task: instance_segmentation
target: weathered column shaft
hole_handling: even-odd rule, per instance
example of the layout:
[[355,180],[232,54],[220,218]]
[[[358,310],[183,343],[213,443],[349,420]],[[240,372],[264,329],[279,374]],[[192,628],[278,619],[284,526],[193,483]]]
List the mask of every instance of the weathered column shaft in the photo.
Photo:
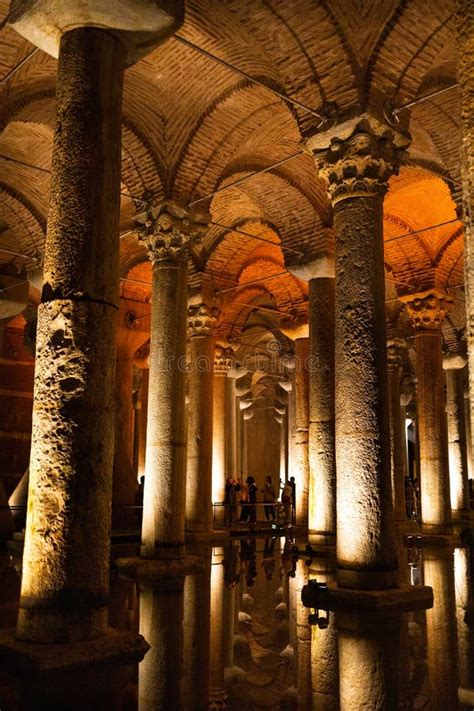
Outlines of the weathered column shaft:
[[133,354],[122,350],[117,352],[116,365],[116,387],[115,391],[116,405],[114,458],[113,493],[113,503],[134,505],[134,496],[137,485],[136,475],[132,465],[132,398]]
[[225,373],[215,372],[214,376],[213,393],[213,420],[212,443],[212,502],[223,502],[226,477],[226,383],[227,378]]
[[20,638],[43,643],[96,637],[104,632],[107,624],[114,417],[115,332],[118,301],[118,247],[121,129],[121,106],[125,50],[120,40],[102,29],[80,28],[63,34],[60,44],[56,98],[56,123],[42,299],[38,312],[29,502],[24,552],[22,587],[17,633]]
[[422,520],[425,525],[443,525],[449,523],[451,517],[447,452],[447,441],[444,386],[444,375],[442,367],[442,335],[440,330],[417,331],[415,338],[418,403],[418,425],[420,448],[420,475]]
[[190,336],[189,347],[189,358],[188,389],[189,395],[186,485],[186,529],[192,532],[211,532],[213,528],[212,505],[212,440],[214,365],[214,340],[212,332],[215,321],[212,310],[202,305],[191,309],[188,323]]
[[145,367],[142,371],[142,377],[140,391],[140,404],[141,402],[139,421],[139,438],[138,469],[138,473],[140,477],[145,475],[146,461],[146,441],[147,433],[148,411],[149,374],[149,369]]
[[300,338],[295,341],[295,371],[294,375],[295,391],[295,441],[294,445],[295,463],[291,475],[295,476],[296,494],[295,508],[296,518],[296,525],[308,527],[309,466],[309,453],[308,449],[309,429],[309,373],[308,369],[309,355],[309,338]]
[[389,340],[388,347],[388,373],[389,407],[390,441],[392,497],[395,519],[398,523],[406,520],[405,481],[406,469],[406,456],[405,429],[401,414],[400,396],[401,357],[399,344]]
[[236,448],[237,447],[236,436],[236,407],[235,384],[235,379],[228,377],[226,381],[226,390],[225,397],[226,401],[225,410],[225,451],[226,473],[227,476],[235,479],[237,475]]
[[188,249],[198,238],[201,228],[198,217],[188,212],[176,203],[165,201],[138,218],[145,226],[141,235],[153,265],[152,284],[152,301],[146,461],[141,556],[148,558],[184,558],[184,520],[186,461],[185,421],[186,328],[187,306],[187,267]]
[[146,462],[141,556],[146,557],[182,557],[184,553],[185,443],[184,403],[187,289],[187,266],[185,262],[173,262],[159,261],[153,265],[153,282],[151,328]]
[[418,430],[419,442],[421,501],[422,521],[426,529],[442,532],[450,524],[451,516],[449,481],[445,391],[442,355],[442,338],[441,325],[453,298],[433,289],[422,293],[402,297],[415,330]]
[[[465,0],[457,0],[456,26],[457,32],[457,76],[460,89],[461,105],[461,129],[462,133],[461,150],[461,164],[463,199],[463,216],[465,229],[464,238],[464,259],[466,302],[466,327],[468,346],[469,380],[471,422],[474,422],[474,176],[474,73],[472,69],[474,62],[474,7],[472,3]],[[474,438],[474,426],[470,436]]]
[[309,537],[314,542],[334,542],[336,533],[336,470],[334,405],[335,401],[334,376],[335,279],[330,277],[310,279],[309,287],[310,368],[309,383],[309,457],[310,477],[309,500]]
[[[450,367],[450,359],[445,359],[444,365],[446,374],[446,407],[448,442],[449,474],[451,506],[454,516],[467,516],[470,508],[466,440],[465,412],[464,403],[464,369]],[[460,365],[466,361],[462,359]]]

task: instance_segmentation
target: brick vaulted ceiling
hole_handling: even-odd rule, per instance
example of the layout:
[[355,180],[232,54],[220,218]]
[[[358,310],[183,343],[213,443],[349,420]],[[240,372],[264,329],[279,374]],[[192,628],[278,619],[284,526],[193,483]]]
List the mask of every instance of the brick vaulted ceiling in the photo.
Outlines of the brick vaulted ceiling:
[[[456,82],[454,3],[450,0],[188,0],[186,20],[178,34],[258,79],[265,86],[257,86],[173,38],[125,72],[122,159],[122,191],[122,212],[121,267],[123,279],[122,294],[138,300],[149,300],[150,269],[133,230],[133,219],[144,195],[175,197],[187,203],[300,151],[305,135],[316,130],[317,120],[311,113],[295,108],[264,87],[275,89],[316,110],[330,107],[341,117],[368,109],[379,111],[388,99],[398,105]],[[285,271],[284,256],[312,252],[332,223],[331,208],[311,157],[303,155],[200,202],[211,213],[213,225],[209,228],[199,260],[191,266],[191,282],[197,269],[207,271],[215,291],[221,292],[223,335],[242,328],[253,304],[266,304],[277,312],[303,313],[308,287]],[[451,289],[458,302],[463,298],[463,238],[461,222],[455,221],[460,181],[459,155],[460,139],[459,97],[456,88],[412,109],[408,120],[413,141],[400,174],[392,179],[385,203],[386,275],[399,294],[435,287]],[[56,60],[39,50],[0,90],[0,247],[28,257],[0,253],[1,269],[30,266],[29,257],[41,257],[46,226],[54,120]],[[5,24],[0,33],[0,79],[34,48]],[[442,222],[448,225],[399,239],[401,235]],[[8,15],[8,0],[0,0],[0,21]]]

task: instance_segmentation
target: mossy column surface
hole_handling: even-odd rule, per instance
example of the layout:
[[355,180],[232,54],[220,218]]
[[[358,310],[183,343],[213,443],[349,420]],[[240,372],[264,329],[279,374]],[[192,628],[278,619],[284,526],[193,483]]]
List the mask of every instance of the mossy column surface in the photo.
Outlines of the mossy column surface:
[[118,300],[118,247],[121,135],[121,110],[125,49],[116,37],[101,29],[79,28],[62,35],[59,54],[51,193],[44,265],[44,284],[38,318],[29,498],[24,553],[22,586],[17,632],[19,638],[43,643],[94,638],[105,631],[107,620],[114,422],[115,331]]
[[175,202],[165,201],[153,207],[139,218],[142,225],[141,238],[145,244],[153,266],[147,437],[141,556],[145,558],[182,558],[185,554],[184,548],[186,455],[185,424],[186,325],[187,309],[187,263],[190,247],[195,245],[201,233],[201,221],[199,216],[190,213]]
[[390,451],[384,294],[383,234],[382,226],[383,200],[389,178],[397,170],[397,158],[393,134],[383,126],[373,127],[369,119],[358,119],[339,137],[331,137],[329,147],[314,153],[321,176],[326,179],[333,207],[336,238],[335,352],[335,416],[337,483],[337,579],[339,586],[363,589],[384,589],[398,586],[390,474]]

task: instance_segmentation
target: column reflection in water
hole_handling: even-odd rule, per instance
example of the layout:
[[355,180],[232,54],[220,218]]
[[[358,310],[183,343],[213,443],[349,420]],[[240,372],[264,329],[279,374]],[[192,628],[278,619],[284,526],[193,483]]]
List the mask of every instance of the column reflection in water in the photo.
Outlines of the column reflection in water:
[[296,640],[297,650],[296,657],[297,671],[296,675],[298,694],[298,711],[311,711],[312,706],[311,697],[311,628],[308,619],[308,610],[303,604],[301,598],[301,593],[302,589],[307,582],[308,572],[305,560],[300,559],[297,561],[294,582],[295,596],[295,608]]
[[336,618],[338,633],[339,671],[340,684],[339,689],[341,711],[354,711],[358,709],[369,709],[373,711],[399,711],[399,687],[400,615],[386,615],[354,614],[338,612]]
[[[458,645],[459,684],[462,689],[474,689],[474,615],[472,595],[472,583],[470,561],[471,551],[469,547],[459,547],[454,550],[454,571],[455,593],[456,614]],[[471,702],[474,697],[473,691]]]
[[223,548],[214,548],[212,554],[211,577],[210,576],[211,590],[210,626],[210,672],[209,695],[209,708],[215,708],[225,707],[225,701],[226,697],[224,681],[224,579]]
[[433,608],[426,611],[430,697],[432,711],[444,711],[457,708],[458,698],[457,640],[455,610],[454,565],[453,550],[449,548],[426,548],[423,552],[425,585],[433,587],[434,604]]
[[183,709],[180,696],[180,686],[183,657],[183,615],[184,577],[165,579],[156,585],[142,584],[140,594],[140,632],[150,644],[150,649],[139,666],[139,711],[155,711],[159,709]]
[[203,545],[195,548],[190,552],[194,555],[198,555],[205,559],[205,568],[202,573],[186,577],[184,588],[184,646],[183,657],[184,661],[182,677],[182,709],[192,709],[198,711],[207,710],[209,701],[210,613],[210,598],[211,550]]
[[[326,619],[328,623],[315,624],[311,626],[311,671],[312,693],[312,705],[313,711],[339,711],[339,680],[337,631],[334,613],[323,612],[321,616]],[[321,559],[312,564],[309,573],[309,578],[327,584],[335,581],[335,561],[331,562]]]
[[235,628],[238,617],[239,606],[236,602],[236,596],[241,577],[239,573],[239,562],[237,544],[231,540],[225,548],[223,564],[224,572],[224,589],[223,620],[222,619],[224,677],[226,687],[241,678],[245,673],[243,669],[235,665],[234,660],[234,646]]

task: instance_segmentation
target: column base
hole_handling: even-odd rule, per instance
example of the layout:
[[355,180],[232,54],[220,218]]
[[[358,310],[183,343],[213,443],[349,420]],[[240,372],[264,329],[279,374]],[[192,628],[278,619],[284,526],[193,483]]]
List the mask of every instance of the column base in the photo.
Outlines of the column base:
[[405,535],[403,540],[405,547],[436,548],[442,549],[445,548],[452,548],[460,544],[459,534],[449,533],[451,534],[438,534],[427,532],[422,530],[414,535]]
[[311,545],[321,547],[332,547],[336,545],[336,533],[328,533],[317,531],[308,531],[308,540]]
[[68,671],[90,667],[105,663],[110,664],[131,664],[141,661],[150,647],[141,635],[111,628],[107,628],[106,633],[101,637],[87,641],[47,644],[43,644],[21,641],[15,638],[15,629],[0,630],[0,664],[3,670],[7,670],[17,675],[37,675],[45,672]]
[[336,576],[338,587],[351,590],[372,591],[388,591],[399,587],[398,570],[359,570],[347,569],[336,567]]
[[428,524],[422,521],[421,520],[420,533],[422,535],[447,536],[451,535],[453,531],[451,522],[444,524]]
[[385,613],[395,613],[427,609],[433,607],[433,592],[431,587],[425,586],[412,586],[403,584],[399,587],[386,590],[363,590],[340,588],[334,583],[329,583],[325,590],[321,590],[311,582],[302,589],[302,602],[307,607],[336,611]]
[[166,578],[179,577],[202,572],[206,568],[203,559],[195,556],[186,556],[185,558],[177,559],[163,559],[134,557],[130,558],[118,558],[117,563],[119,571],[122,576],[138,580],[149,581],[156,581]]
[[177,560],[184,559],[186,554],[184,543],[180,542],[163,543],[156,540],[154,545],[144,544],[142,543],[140,547],[140,557],[144,559]]
[[215,531],[199,532],[191,532],[193,531],[186,532],[185,537],[186,543],[200,543],[204,542],[217,543],[224,543],[229,540],[230,534],[229,530],[213,530]]

